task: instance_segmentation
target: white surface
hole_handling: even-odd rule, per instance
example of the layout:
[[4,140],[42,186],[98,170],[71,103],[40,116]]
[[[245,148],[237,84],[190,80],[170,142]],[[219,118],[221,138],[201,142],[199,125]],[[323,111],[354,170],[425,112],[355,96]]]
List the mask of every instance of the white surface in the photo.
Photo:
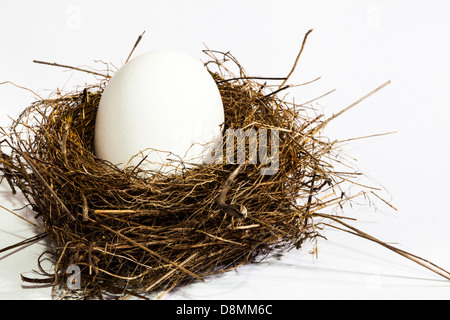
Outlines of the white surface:
[[[312,99],[332,89],[338,90],[314,105],[330,115],[342,109],[387,80],[391,80],[392,84],[334,121],[324,133],[332,138],[343,139],[397,130],[395,135],[353,141],[347,145],[346,152],[357,159],[358,167],[389,190],[387,197],[398,209],[397,213],[379,203],[378,209],[358,207],[346,212],[358,218],[355,226],[385,241],[397,243],[399,247],[430,260],[449,270],[450,212],[448,202],[450,171],[449,165],[450,71],[450,21],[447,16],[450,8],[447,1],[338,1],[324,0],[319,1],[169,1],[127,2],[85,1],[17,1],[0,3],[0,23],[2,39],[0,82],[8,80],[46,95],[57,88],[71,90],[74,86],[95,81],[94,76],[31,63],[35,59],[77,66],[88,65],[101,69],[105,66],[95,58],[121,66],[137,37],[145,30],[146,35],[134,54],[160,48],[179,49],[195,57],[206,59],[201,52],[205,44],[212,49],[232,52],[251,75],[284,76],[289,72],[306,31],[313,28],[300,62],[289,82],[302,83],[322,76],[321,80],[290,91],[289,96],[298,103]],[[324,233],[328,240],[320,240],[318,260],[309,254],[310,246],[288,253],[281,260],[246,266],[219,277],[208,279],[206,283],[196,283],[167,295],[166,299],[230,298],[235,299],[317,299],[449,299],[450,283],[427,270],[374,244],[340,232],[328,230]],[[24,288],[19,275],[36,267],[35,260],[45,247],[35,244],[12,255],[0,255],[0,298],[49,299],[50,288],[38,290]],[[14,117],[33,100],[32,93],[3,84],[0,88],[1,124],[7,124],[7,115]],[[3,210],[0,217],[0,248],[33,234],[24,222]],[[20,196],[14,197],[3,190],[1,204],[11,209],[21,207]]]
[[181,167],[180,159],[188,163],[200,164],[205,161],[208,149],[221,137],[221,126],[224,121],[224,111],[219,91],[215,82],[199,59],[195,59],[180,51],[168,50],[150,51],[133,58],[116,72],[108,83],[102,95],[96,119],[95,138],[95,151],[98,156],[115,164],[122,168],[139,165],[141,169],[169,172]]

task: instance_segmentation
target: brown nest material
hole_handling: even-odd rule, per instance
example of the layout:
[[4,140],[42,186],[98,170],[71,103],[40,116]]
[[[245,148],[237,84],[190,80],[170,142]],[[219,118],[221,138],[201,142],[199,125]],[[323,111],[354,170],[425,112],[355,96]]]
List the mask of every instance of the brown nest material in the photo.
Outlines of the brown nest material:
[[[45,273],[46,279],[22,278],[27,281],[51,283],[62,297],[101,298],[106,294],[118,297],[143,296],[147,293],[165,292],[196,279],[201,280],[210,275],[228,271],[271,254],[299,247],[306,241],[315,241],[328,220],[336,221],[346,231],[379,243],[413,260],[419,258],[386,244],[350,226],[334,215],[324,213],[324,208],[337,207],[366,191],[352,196],[342,194],[340,187],[360,174],[354,171],[337,172],[332,164],[341,162],[336,142],[320,135],[325,125],[339,114],[327,119],[322,115],[309,116],[305,107],[284,101],[278,94],[288,87],[284,83],[274,88],[266,84],[269,79],[248,76],[231,54],[206,50],[210,60],[206,63],[220,90],[225,112],[225,128],[277,129],[279,133],[279,170],[273,175],[261,175],[260,170],[265,164],[210,164],[187,169],[176,175],[142,175],[138,167],[122,170],[96,157],[93,146],[96,111],[108,77],[100,83],[54,99],[40,99],[27,108],[2,134],[1,170],[14,192],[19,188],[37,215],[44,232],[30,241],[46,236],[52,244],[47,252],[54,264],[54,274]],[[69,282],[71,275],[68,271],[73,266],[79,267],[78,283]],[[237,66],[239,74],[235,75],[226,68],[227,63]]]

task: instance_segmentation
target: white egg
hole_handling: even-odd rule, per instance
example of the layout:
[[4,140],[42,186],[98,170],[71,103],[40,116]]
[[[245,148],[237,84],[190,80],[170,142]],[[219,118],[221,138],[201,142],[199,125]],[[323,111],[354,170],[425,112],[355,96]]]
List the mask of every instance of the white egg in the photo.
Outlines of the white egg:
[[221,126],[224,121],[224,110],[219,90],[214,80],[201,61],[177,51],[164,50],[145,53],[129,61],[114,74],[105,88],[99,104],[95,127],[95,151],[97,156],[114,164],[121,168],[138,166],[143,169],[166,172],[173,170],[177,166],[181,168],[203,163],[210,151],[221,137]]

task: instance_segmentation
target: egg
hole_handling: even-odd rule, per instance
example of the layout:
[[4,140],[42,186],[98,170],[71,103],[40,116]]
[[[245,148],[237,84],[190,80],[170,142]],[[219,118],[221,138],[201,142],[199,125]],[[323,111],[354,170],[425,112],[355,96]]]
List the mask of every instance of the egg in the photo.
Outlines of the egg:
[[95,152],[98,157],[108,161],[122,169],[138,166],[150,173],[154,171],[167,172],[202,164],[221,140],[224,111],[221,96],[215,81],[202,62],[182,52],[170,50],[158,50],[142,54],[129,61],[117,71],[106,85],[99,103],[95,125],[94,142]]

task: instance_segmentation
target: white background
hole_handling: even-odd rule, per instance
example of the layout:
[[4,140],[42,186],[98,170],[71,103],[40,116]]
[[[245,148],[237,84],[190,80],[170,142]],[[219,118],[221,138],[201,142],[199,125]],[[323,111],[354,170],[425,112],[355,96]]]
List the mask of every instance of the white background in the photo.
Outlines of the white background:
[[[344,139],[392,131],[396,134],[350,142],[344,150],[357,160],[358,167],[387,189],[383,195],[398,208],[396,212],[380,202],[376,208],[358,207],[346,213],[359,219],[354,226],[450,270],[449,160],[450,80],[450,26],[448,1],[377,1],[373,0],[267,1],[4,1],[0,3],[0,82],[10,81],[45,95],[58,89],[70,91],[77,85],[97,82],[92,75],[34,64],[33,59],[102,69],[105,65],[93,61],[99,59],[121,67],[139,34],[147,31],[135,54],[158,48],[178,49],[203,60],[205,45],[212,49],[232,52],[251,75],[281,77],[289,73],[306,30],[313,29],[299,64],[289,82],[294,84],[308,81],[320,76],[322,80],[290,91],[288,97],[298,103],[312,99],[332,89],[337,91],[314,104],[329,117],[386,81],[393,81],[389,86],[332,122],[324,134],[333,139]],[[450,282],[421,267],[375,244],[338,231],[325,230],[326,239],[319,241],[317,260],[311,253],[309,244],[280,258],[244,267],[218,277],[209,278],[205,283],[195,283],[166,295],[165,299],[450,299]],[[8,254],[0,254],[0,299],[50,299],[50,288],[38,289],[20,282],[20,274],[31,275],[38,255],[46,248],[43,242]],[[35,99],[30,92],[5,84],[0,87],[0,125],[9,124],[8,116],[14,117]],[[2,209],[0,213],[0,248],[34,235],[35,231],[23,221]],[[20,196],[12,196],[4,183],[0,192],[0,204],[10,209],[17,209],[25,204]]]

